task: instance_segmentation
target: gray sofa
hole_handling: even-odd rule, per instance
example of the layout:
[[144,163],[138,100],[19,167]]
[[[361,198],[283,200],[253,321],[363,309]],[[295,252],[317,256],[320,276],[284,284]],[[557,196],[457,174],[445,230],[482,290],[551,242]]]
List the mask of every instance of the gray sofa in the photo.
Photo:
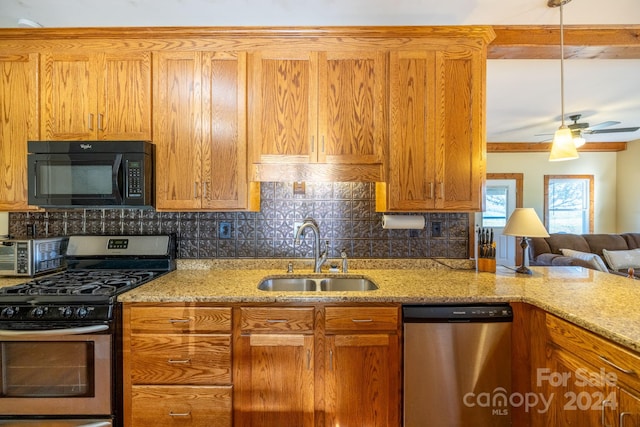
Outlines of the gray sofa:
[[[555,233],[546,238],[530,238],[528,250],[530,266],[579,266],[596,269],[593,261],[586,261],[584,256],[566,256],[567,250],[594,254],[599,256],[610,273],[628,275],[628,267],[618,268],[621,264],[616,265],[617,257],[630,253],[635,256],[637,252],[605,252],[610,251],[628,251],[640,248],[640,233],[606,234],[585,234],[579,235],[575,234]],[[634,271],[635,277],[640,278],[640,267],[635,267]]]

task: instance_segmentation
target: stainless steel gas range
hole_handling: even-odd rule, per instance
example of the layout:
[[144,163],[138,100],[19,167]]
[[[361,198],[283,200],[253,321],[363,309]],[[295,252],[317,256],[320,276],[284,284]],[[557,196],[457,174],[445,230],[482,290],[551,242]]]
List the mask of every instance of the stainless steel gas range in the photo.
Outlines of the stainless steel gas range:
[[66,257],[68,269],[56,274],[35,278],[20,284],[0,289],[0,426],[49,426],[62,427],[81,426],[92,427],[121,426],[121,353],[120,308],[116,301],[118,295],[150,281],[159,276],[175,269],[175,237],[171,235],[148,236],[70,236]]

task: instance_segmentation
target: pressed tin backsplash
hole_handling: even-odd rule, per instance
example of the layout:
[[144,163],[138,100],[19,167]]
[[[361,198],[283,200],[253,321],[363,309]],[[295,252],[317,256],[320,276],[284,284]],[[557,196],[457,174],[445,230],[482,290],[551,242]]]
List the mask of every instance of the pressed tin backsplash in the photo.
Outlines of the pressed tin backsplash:
[[[346,248],[349,258],[468,258],[469,217],[468,213],[425,213],[426,225],[422,231],[382,229],[382,215],[375,211],[375,183],[306,183],[305,195],[294,195],[292,183],[261,183],[261,212],[157,212],[153,210],[123,209],[82,209],[29,213],[9,213],[10,233],[18,237],[25,236],[28,225],[34,224],[37,237],[82,234],[140,234],[175,233],[178,238],[178,258],[296,258],[311,257],[313,253],[313,237],[307,234],[298,245],[294,243],[294,224],[309,215],[318,221],[321,239],[329,241],[329,257],[338,258],[341,249]],[[440,222],[441,237],[431,237],[432,222]],[[230,226],[230,233],[226,236],[219,233],[221,224]]]

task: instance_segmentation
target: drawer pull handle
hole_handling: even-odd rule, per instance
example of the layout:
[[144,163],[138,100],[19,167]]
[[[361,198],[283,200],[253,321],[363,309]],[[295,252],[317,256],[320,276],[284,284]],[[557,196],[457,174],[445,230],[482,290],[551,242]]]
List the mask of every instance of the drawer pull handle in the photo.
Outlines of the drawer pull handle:
[[619,417],[619,427],[624,427],[625,423],[625,417],[627,416],[631,417],[633,414],[629,412],[622,412]]
[[191,412],[190,411],[188,412],[181,413],[169,412],[169,415],[172,417],[189,417],[191,416]]
[[169,359],[168,362],[170,364],[188,364],[192,361],[189,359],[182,359],[178,360],[174,359]]
[[266,322],[269,323],[286,323],[289,321],[286,319],[267,319]]
[[626,374],[631,375],[637,375],[637,374],[634,370],[630,369],[626,369],[619,366],[612,362],[607,358],[605,356],[599,355],[599,357],[602,361],[616,369]]
[[352,319],[352,322],[357,323],[369,323],[374,321],[371,319]]
[[170,319],[169,322],[173,324],[178,323],[188,323],[192,320],[190,319]]

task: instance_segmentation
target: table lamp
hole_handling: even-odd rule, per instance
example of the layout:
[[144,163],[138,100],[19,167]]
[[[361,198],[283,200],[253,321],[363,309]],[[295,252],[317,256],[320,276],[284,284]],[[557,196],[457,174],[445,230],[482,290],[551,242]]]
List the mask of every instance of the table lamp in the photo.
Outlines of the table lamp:
[[526,249],[528,245],[527,238],[532,237],[549,237],[549,235],[533,208],[516,208],[509,218],[502,233],[503,235],[516,236],[521,236],[522,238],[520,245],[522,249],[522,265],[516,269],[516,273],[527,274],[532,274],[531,270],[525,266],[526,253]]

